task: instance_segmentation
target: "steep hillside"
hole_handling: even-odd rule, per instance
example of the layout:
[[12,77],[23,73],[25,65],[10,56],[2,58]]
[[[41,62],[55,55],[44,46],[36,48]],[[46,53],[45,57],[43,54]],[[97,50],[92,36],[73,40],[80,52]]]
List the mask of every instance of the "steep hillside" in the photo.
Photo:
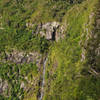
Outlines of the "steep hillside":
[[62,40],[57,43],[54,44],[50,51],[49,55],[49,59],[47,67],[46,80],[46,88],[45,93],[44,100],[99,100],[100,98],[99,94],[100,92],[100,69],[99,71],[100,65],[100,27],[99,18],[100,20],[99,11],[100,7],[99,6],[100,2],[99,0],[99,5],[97,1],[95,1],[91,0],[89,1],[83,2],[82,4],[73,6],[67,13],[64,18],[63,22],[66,26],[66,35],[65,39]]
[[100,98],[100,39],[100,0],[0,0],[0,100],[99,100]]

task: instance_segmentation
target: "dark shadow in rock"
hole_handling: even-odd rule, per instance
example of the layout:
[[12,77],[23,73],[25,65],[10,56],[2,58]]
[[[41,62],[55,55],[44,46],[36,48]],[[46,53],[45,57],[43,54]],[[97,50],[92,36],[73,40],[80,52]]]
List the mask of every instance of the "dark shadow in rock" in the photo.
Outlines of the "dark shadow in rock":
[[53,28],[54,32],[53,30],[52,36],[52,40],[55,41],[56,34],[56,30],[57,29]]

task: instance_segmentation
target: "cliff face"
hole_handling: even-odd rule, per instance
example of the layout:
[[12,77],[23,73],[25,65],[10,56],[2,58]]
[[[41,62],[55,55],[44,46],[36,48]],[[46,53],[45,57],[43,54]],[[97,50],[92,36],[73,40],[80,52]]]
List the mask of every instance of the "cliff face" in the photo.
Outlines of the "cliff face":
[[28,53],[20,51],[13,50],[10,52],[3,52],[0,54],[1,58],[1,62],[9,62],[17,64],[21,64],[28,63],[26,64],[32,63],[36,63],[38,66],[41,61],[41,59],[42,55],[36,52],[32,52]]
[[99,8],[100,1],[98,0],[39,0],[20,0],[22,1],[16,0],[1,0],[0,3],[0,100],[99,100],[100,98],[100,39],[100,6]]
[[[44,24],[42,24],[42,23],[36,26],[36,30],[32,30],[32,34],[35,35],[41,34],[39,35],[42,37],[44,37],[48,40],[54,41],[58,41],[59,39],[63,39],[64,37],[64,33],[65,29],[63,28],[66,27],[62,25],[61,26],[59,22],[48,22]],[[34,26],[34,24],[28,23],[26,24],[27,28],[33,28]]]

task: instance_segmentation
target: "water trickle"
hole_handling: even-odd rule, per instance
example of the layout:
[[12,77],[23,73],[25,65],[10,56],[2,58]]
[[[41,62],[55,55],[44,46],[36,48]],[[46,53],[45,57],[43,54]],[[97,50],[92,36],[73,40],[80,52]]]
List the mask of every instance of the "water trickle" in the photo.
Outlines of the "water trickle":
[[43,99],[44,91],[45,79],[46,66],[46,63],[48,59],[48,57],[46,57],[43,64],[43,78],[41,87],[41,91],[39,100],[42,100]]

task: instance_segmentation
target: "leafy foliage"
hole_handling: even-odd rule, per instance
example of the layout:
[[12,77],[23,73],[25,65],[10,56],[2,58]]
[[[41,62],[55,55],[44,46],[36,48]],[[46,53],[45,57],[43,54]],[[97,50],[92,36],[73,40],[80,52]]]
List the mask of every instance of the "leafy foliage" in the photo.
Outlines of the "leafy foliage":
[[[92,17],[90,20],[90,15],[93,11],[95,14],[96,8],[94,8],[98,2],[98,0],[96,1],[90,1],[92,0],[84,2],[82,4],[73,6],[73,8],[68,11],[63,20],[67,25],[67,28],[66,35],[65,39],[58,42],[53,45],[51,50],[49,56],[48,66],[46,76],[46,81],[47,81],[45,93],[44,100],[85,100],[97,100],[100,98],[99,94],[100,90],[100,78],[90,74],[89,71],[91,70],[89,69],[91,66],[90,61],[91,57],[95,52],[94,53],[95,46],[92,52],[89,52],[92,50],[88,48],[90,48],[92,44],[94,39],[86,41],[88,37],[87,34],[89,35],[91,32],[95,27],[93,23],[95,23],[95,17]],[[87,53],[83,55],[86,56],[87,56],[84,61],[82,59],[83,49],[87,42],[87,47],[85,47]],[[100,42],[97,42],[93,45],[98,46],[96,45]],[[89,32],[85,31],[88,27]],[[98,64],[97,67],[98,68],[99,68]],[[97,59],[96,55],[95,58]],[[93,60],[94,58],[94,56],[93,56]],[[96,60],[95,63],[97,63]],[[89,45],[88,43],[89,41]]]
[[[12,48],[28,52],[37,51],[41,53],[45,53],[49,52],[49,56],[48,65],[46,69],[46,75],[45,94],[43,100],[98,100],[100,97],[99,95],[100,91],[100,78],[96,77],[89,73],[89,71],[91,67],[94,63],[92,62],[97,62],[95,68],[97,70],[99,70],[99,57],[97,58],[94,52],[96,46],[97,49],[97,45],[99,42],[99,37],[95,42],[93,38],[89,40],[88,39],[88,44],[86,47],[84,46],[86,42],[88,34],[90,34],[94,26],[93,26],[95,18],[92,19],[93,23],[90,23],[91,19],[89,16],[90,16],[93,11],[95,12],[94,6],[95,7],[99,0],[0,0],[0,53],[4,51],[11,50]],[[5,62],[7,63],[0,63],[0,78],[7,81],[9,85],[10,89],[6,92],[6,96],[0,94],[0,100],[22,100],[28,93],[23,90],[20,86],[22,81],[26,82],[25,77],[27,77],[30,79],[37,76],[39,77],[40,73],[38,73],[36,64],[28,64],[18,65],[9,63]],[[54,42],[51,42],[47,40],[43,37],[41,37],[37,34],[33,34],[33,30],[35,33],[37,29],[37,25],[42,22],[43,23],[50,22],[52,21],[58,21],[62,24],[66,26],[66,30],[65,34],[66,36],[64,40],[60,40],[58,43]],[[82,63],[82,58],[81,56],[83,52],[84,51],[82,51],[84,47],[86,48],[86,52],[87,54],[86,58]],[[31,23],[35,25],[34,27],[27,27],[26,23]],[[36,91],[32,94],[37,95],[39,88],[40,87],[36,86]],[[91,44],[94,49],[92,52],[90,48]],[[99,34],[99,32],[95,30],[95,34]],[[36,99],[36,96],[34,96],[31,100]],[[86,29],[90,30],[87,34]],[[91,55],[94,58],[96,59],[91,59]],[[11,96],[7,96],[9,91],[10,95]],[[93,41],[96,44],[92,44]],[[35,82],[34,85],[36,85]]]
[[[21,65],[11,64],[6,64],[0,63],[1,68],[0,69],[0,78],[3,79],[4,82],[6,80],[9,86],[9,88],[7,88],[7,91],[6,96],[5,98],[2,94],[0,97],[1,100],[18,100],[23,99],[24,95],[24,94],[25,90],[24,92],[23,88],[21,88],[21,82],[25,82],[26,84],[27,80],[26,81],[25,77],[29,77],[32,78],[33,73],[37,75],[38,71],[37,70],[37,66],[34,64],[25,64]],[[10,94],[10,96],[7,95]]]

